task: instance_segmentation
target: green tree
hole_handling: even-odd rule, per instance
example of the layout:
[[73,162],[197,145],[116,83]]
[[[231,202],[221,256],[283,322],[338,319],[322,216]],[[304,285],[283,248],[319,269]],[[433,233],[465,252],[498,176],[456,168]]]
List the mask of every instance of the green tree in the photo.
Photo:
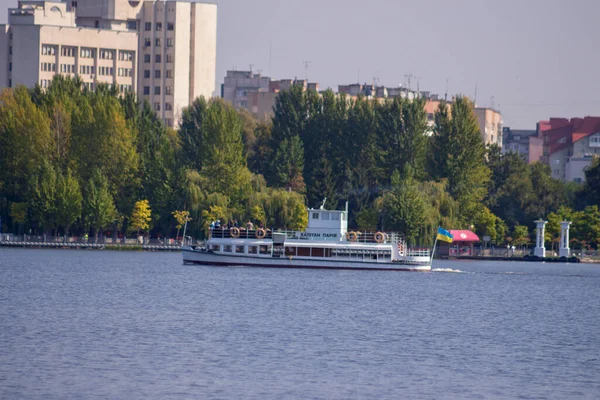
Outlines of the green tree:
[[18,229],[17,233],[21,235],[23,225],[27,219],[28,205],[24,201],[20,203],[12,203],[11,206],[10,217],[11,215],[13,223],[18,225]]
[[82,215],[82,195],[78,181],[72,174],[70,170],[68,169],[65,175],[58,175],[56,193],[56,211],[57,213],[56,217],[57,225],[63,228],[66,236],[70,228]]
[[96,170],[84,189],[83,213],[86,225],[93,229],[96,243],[100,232],[114,222],[117,217],[117,213],[112,196],[110,192],[107,179],[101,174],[99,170]]
[[396,170],[392,178],[392,190],[388,191],[376,202],[377,208],[381,210],[383,214],[384,225],[386,229],[396,230],[404,234],[410,243],[415,243],[420,229],[424,225],[425,221],[426,206],[421,193],[418,189],[417,183],[411,178],[401,179],[399,174]]
[[33,184],[39,172],[40,165],[44,162],[52,159],[53,146],[49,120],[46,116],[32,101],[25,87],[21,86],[14,89],[4,89],[0,94],[0,200],[3,198],[11,202],[24,202],[31,194]]
[[527,226],[520,225],[516,225],[513,231],[513,243],[518,246],[524,246],[528,244],[529,244],[530,240],[529,232]]
[[35,220],[39,222],[45,232],[55,233],[58,223],[57,218],[58,192],[57,194],[58,182],[58,177],[54,167],[47,162],[43,162],[40,167],[39,171],[34,181],[32,192],[30,198],[30,205],[32,210],[32,214]]
[[461,210],[461,218],[467,223],[471,222],[472,216],[476,215],[476,209],[487,193],[487,185],[490,178],[490,171],[486,164],[486,150],[473,109],[473,105],[466,97],[457,97],[449,114],[446,103],[441,103],[436,113],[435,118],[436,125],[432,139],[432,162],[434,175],[438,179],[448,179],[448,188],[453,197],[459,201]]

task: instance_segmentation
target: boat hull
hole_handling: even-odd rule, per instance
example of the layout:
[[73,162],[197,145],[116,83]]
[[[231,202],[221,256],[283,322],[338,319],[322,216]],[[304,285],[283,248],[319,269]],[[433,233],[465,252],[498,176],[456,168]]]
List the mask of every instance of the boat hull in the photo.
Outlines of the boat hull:
[[230,255],[215,254],[210,252],[197,250],[190,247],[184,247],[182,250],[184,264],[194,264],[216,266],[268,267],[277,268],[299,268],[322,269],[365,270],[385,270],[408,271],[430,271],[431,267],[430,263],[422,262],[416,263],[388,262],[375,262],[355,260],[323,259],[305,259],[297,257],[248,256],[242,255],[238,256]]

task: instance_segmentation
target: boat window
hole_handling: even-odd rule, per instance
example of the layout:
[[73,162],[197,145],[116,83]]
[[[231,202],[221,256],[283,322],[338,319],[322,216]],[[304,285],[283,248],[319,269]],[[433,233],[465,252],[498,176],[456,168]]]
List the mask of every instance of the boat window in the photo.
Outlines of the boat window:
[[209,249],[213,251],[220,251],[220,245],[211,245]]
[[236,251],[234,252],[239,253],[245,253],[245,246],[242,246],[238,245],[237,247],[236,245]]
[[329,215],[331,215],[327,212],[323,212],[322,214],[321,212],[321,219],[324,220],[329,220]]
[[285,250],[285,255],[288,256],[295,256],[296,254],[296,247],[286,247]]
[[232,246],[230,245],[225,245],[223,251],[226,252],[232,252]]
[[312,219],[319,219],[319,213],[316,212],[312,214]]
[[260,254],[270,254],[271,252],[270,246],[265,245],[261,245],[260,248]]
[[258,253],[258,249],[257,246],[249,246],[248,249],[248,254],[256,254]]
[[340,214],[338,213],[332,213],[331,216],[331,220],[339,220],[340,218]]
[[310,248],[306,247],[298,247],[297,250],[297,256],[303,256],[307,257],[310,256]]
[[312,256],[315,257],[323,257],[324,255],[324,249],[322,248],[312,248]]

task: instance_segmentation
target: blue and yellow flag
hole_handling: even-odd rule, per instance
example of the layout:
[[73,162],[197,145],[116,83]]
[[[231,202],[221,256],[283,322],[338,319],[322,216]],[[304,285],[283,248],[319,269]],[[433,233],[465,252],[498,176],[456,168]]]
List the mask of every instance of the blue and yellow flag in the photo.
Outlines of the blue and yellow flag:
[[448,231],[443,229],[440,227],[438,227],[437,239],[441,241],[446,241],[444,242],[452,243],[453,242],[453,238],[452,234]]

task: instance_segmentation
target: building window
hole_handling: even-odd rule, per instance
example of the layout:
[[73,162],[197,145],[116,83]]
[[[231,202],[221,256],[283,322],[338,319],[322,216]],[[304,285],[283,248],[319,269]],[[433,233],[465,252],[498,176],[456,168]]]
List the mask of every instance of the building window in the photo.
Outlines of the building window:
[[154,72],[154,76],[156,79],[160,79],[161,77],[161,71],[159,70],[155,70]]
[[106,49],[101,49],[100,51],[99,58],[102,59],[109,60],[113,60],[114,58],[114,50]]
[[137,30],[137,21],[135,20],[128,20],[127,23],[127,29],[130,30]]
[[156,24],[156,31],[162,31],[162,23],[158,22]]
[[161,42],[160,38],[156,38],[155,41],[155,46],[157,47],[161,47]]
[[75,73],[75,65],[69,64],[61,64],[60,67],[60,72],[63,73]]
[[155,57],[155,61],[156,63],[160,63],[161,61],[161,56],[160,54],[156,54]]
[[160,108],[160,104],[159,102],[155,102],[154,105],[154,110],[156,111],[160,111],[161,107]]
[[173,55],[171,54],[167,54],[166,57],[166,62],[168,63],[172,63],[173,61]]
[[161,94],[161,90],[160,86],[155,86],[154,94],[156,95],[160,95]]
[[150,38],[146,38],[144,43],[145,47],[150,47],[151,45],[151,40]]
[[64,46],[61,49],[61,55],[65,57],[75,57],[76,53],[76,47]]
[[557,143],[562,144],[566,143],[566,139],[567,138],[564,137],[560,138],[557,142]]
[[149,95],[150,93],[150,87],[148,86],[144,86],[143,90],[143,94],[145,95]]
[[173,120],[171,119],[165,119],[165,122],[166,126],[172,128],[173,126]]
[[12,71],[12,63],[13,62],[9,63],[9,71]]
[[[56,46],[48,45],[42,45],[42,55],[56,55]],[[11,55],[12,53],[12,46],[11,48]]]
[[174,44],[173,38],[167,38],[166,43],[167,47],[173,47],[173,42]]
[[135,54],[131,51],[119,51],[119,60],[122,61],[132,61],[133,59],[133,54]]
[[173,31],[174,29],[174,23],[170,22],[168,22],[167,25],[167,30],[169,31]]
[[13,45],[9,46],[9,55],[12,55],[13,53],[12,46]]
[[144,55],[144,62],[146,63],[150,63],[151,59],[151,56],[149,54],[145,54],[147,55]]
[[130,68],[118,68],[118,76],[129,77],[133,76],[132,75],[132,69]]
[[165,103],[165,110],[168,111],[172,111],[173,109],[172,104],[170,103]]
[[150,22],[146,22],[145,25],[145,31],[151,31],[152,29],[152,23]]
[[151,71],[149,70],[144,70],[144,78],[150,78],[151,74]]
[[166,78],[170,79],[174,77],[172,75],[172,70],[166,70]]
[[89,48],[81,48],[80,51],[80,57],[83,58],[95,58],[95,49]]
[[9,79],[9,85],[7,86],[12,87],[12,79]]
[[165,94],[168,95],[172,95],[172,86],[166,86],[165,89]]

